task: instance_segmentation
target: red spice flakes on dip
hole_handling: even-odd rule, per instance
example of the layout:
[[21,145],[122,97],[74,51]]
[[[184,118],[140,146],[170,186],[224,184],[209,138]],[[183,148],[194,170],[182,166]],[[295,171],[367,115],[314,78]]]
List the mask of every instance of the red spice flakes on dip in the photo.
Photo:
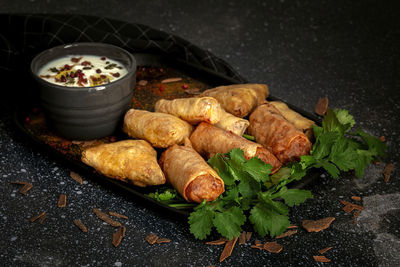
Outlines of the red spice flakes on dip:
[[39,72],[39,76],[43,79],[51,83],[63,86],[74,87],[86,87],[99,86],[103,84],[106,84],[124,77],[127,73],[126,68],[120,63],[114,60],[107,58],[107,60],[103,57],[91,55],[78,55],[72,56],[73,55],[59,58],[51,61],[44,65]]

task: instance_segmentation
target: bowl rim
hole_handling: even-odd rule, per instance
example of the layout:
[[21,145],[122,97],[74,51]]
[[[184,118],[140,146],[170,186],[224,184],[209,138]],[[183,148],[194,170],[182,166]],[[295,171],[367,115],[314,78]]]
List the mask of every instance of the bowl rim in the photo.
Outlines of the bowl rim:
[[[72,43],[68,43],[52,47],[45,50],[37,54],[31,61],[30,66],[30,70],[31,74],[34,78],[40,82],[44,82],[44,83],[61,90],[72,91],[90,91],[95,90],[97,91],[106,89],[106,87],[130,78],[131,75],[136,72],[137,66],[137,62],[133,54],[126,50],[118,46],[106,43],[96,42],[76,42]],[[70,47],[89,46],[87,45],[94,46],[100,46],[104,47],[119,50],[125,54],[132,61],[132,65],[129,69],[127,66],[123,66],[127,69],[127,74],[115,81],[110,81],[112,82],[106,84],[94,86],[87,86],[83,87],[77,86],[65,86],[51,83],[46,80],[41,78],[38,74],[33,71],[33,66],[37,60],[41,58],[44,54],[51,53],[55,49],[65,49]]]

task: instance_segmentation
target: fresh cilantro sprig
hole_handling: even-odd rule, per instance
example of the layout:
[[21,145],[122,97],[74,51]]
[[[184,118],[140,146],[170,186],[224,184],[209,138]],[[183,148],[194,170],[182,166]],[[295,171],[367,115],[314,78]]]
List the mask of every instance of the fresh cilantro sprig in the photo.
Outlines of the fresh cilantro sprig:
[[295,179],[291,177],[281,178],[277,183],[268,187],[267,183],[271,181],[269,175],[273,166],[265,163],[256,157],[246,160],[243,151],[239,149],[234,149],[226,154],[218,154],[211,158],[208,162],[219,174],[224,181],[225,185],[225,192],[215,201],[202,203],[194,209],[189,218],[190,230],[197,239],[204,239],[209,235],[213,227],[223,236],[229,239],[239,236],[242,231],[241,227],[248,220],[252,223],[256,232],[261,236],[269,235],[274,236],[281,234],[290,224],[288,216],[289,208],[302,203],[307,199],[313,197],[309,190],[290,189],[285,186]]
[[163,186],[159,188],[154,192],[147,194],[147,196],[159,202],[174,208],[182,209],[183,208],[192,208],[196,206],[196,204],[192,203],[187,203],[185,199],[180,196],[177,190],[168,186]]

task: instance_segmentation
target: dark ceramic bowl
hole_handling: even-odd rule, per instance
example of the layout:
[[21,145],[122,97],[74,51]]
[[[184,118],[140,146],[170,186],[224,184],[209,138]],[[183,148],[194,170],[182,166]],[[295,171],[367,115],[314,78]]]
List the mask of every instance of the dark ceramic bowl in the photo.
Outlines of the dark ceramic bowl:
[[[101,43],[74,43],[72,44],[58,46],[44,51],[36,56],[31,63],[31,71],[39,86],[39,92],[41,104],[44,109],[49,126],[56,130],[59,134],[67,138],[75,140],[87,140],[101,138],[112,134],[120,124],[124,114],[130,106],[131,101],[135,85],[136,65],[136,60],[131,54],[123,49],[112,45]],[[127,70],[127,74],[123,77],[115,81],[102,85],[90,87],[69,87],[50,83],[39,77],[38,73],[43,66],[50,61],[68,55],[88,55],[103,56],[117,61],[124,65]]]

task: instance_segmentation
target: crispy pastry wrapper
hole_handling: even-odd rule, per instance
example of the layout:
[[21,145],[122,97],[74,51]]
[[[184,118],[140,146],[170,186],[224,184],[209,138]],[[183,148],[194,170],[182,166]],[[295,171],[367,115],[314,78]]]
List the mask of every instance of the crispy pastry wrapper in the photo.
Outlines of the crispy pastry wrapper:
[[168,147],[174,144],[179,144],[183,143],[185,138],[188,138],[193,130],[193,126],[186,122],[172,115],[163,113],[151,112],[144,110],[131,109],[125,114],[123,127],[123,131],[133,138],[144,139],[149,142],[155,147],[164,148]]
[[306,155],[310,152],[312,145],[306,135],[287,120],[285,118],[271,103],[266,103],[259,106],[250,116],[250,125],[248,129],[249,133],[254,136],[256,141],[273,152],[276,157],[284,164],[292,161],[299,160],[302,155]]
[[208,201],[213,201],[224,192],[224,183],[215,170],[210,167],[207,163],[190,145],[190,141],[187,140],[184,146],[173,145],[161,154],[160,164],[166,176],[167,180],[187,201],[201,203],[205,199]]
[[283,102],[279,101],[272,101],[268,102],[271,103],[275,108],[279,110],[283,117],[291,123],[299,130],[300,130],[305,133],[307,137],[312,138],[313,132],[311,126],[316,124],[315,123],[315,122],[311,120],[306,118],[288,107],[288,105]]
[[244,117],[251,113],[251,112],[267,98],[269,93],[267,85],[263,84],[239,84],[235,85],[221,86],[215,88],[209,89],[204,91],[200,96],[208,96],[213,97],[218,100],[218,101],[225,110],[226,111],[238,117]]
[[199,98],[194,97],[190,98],[183,98],[171,100],[162,99],[156,102],[155,107],[155,111],[170,114],[180,118],[192,124],[197,124],[201,122],[208,122],[212,124],[216,123],[220,120],[221,112],[221,107],[217,100],[211,97],[201,97]]
[[206,123],[200,123],[190,137],[190,140],[194,149],[203,156],[210,158],[217,153],[226,153],[235,148],[243,149],[245,158],[249,159],[256,156],[266,163],[271,164],[273,168],[271,172],[274,173],[282,166],[281,162],[274,156],[272,152],[265,148],[261,145],[246,139],[233,133],[216,127]]
[[143,140],[124,140],[113,143],[103,144],[88,148],[83,151],[81,159],[86,164],[94,168],[99,172],[106,176],[143,187],[150,185],[155,185],[164,184],[166,180],[164,175],[157,161],[157,153],[149,143]]
[[222,110],[221,114],[221,118],[219,122],[215,124],[214,125],[219,128],[229,131],[237,135],[242,136],[245,131],[249,125],[249,121],[245,119],[237,117],[229,113],[224,110]]

